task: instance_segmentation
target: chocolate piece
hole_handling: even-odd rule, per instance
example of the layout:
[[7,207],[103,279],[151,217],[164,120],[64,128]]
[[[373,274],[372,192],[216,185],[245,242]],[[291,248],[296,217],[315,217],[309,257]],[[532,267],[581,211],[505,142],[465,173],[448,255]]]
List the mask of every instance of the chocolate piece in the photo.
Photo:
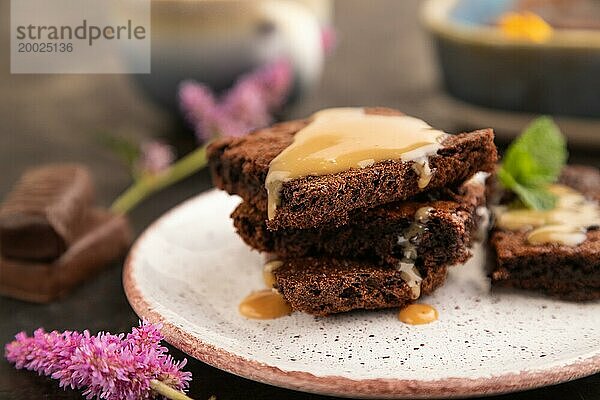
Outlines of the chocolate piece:
[[[391,160],[376,163],[371,166],[323,176],[310,176],[285,182],[280,193],[281,204],[277,208],[274,219],[267,221],[268,229],[275,230],[285,228],[304,229],[328,224],[338,226],[348,223],[353,210],[371,208],[384,204],[408,199],[422,192],[460,183],[479,171],[492,171],[498,158],[491,128],[466,134],[450,136],[443,142],[444,147],[435,155],[429,157],[429,164],[434,172],[431,180],[425,188],[418,188],[419,175],[413,167],[415,162]],[[208,148],[209,163],[216,186],[240,197],[263,212],[267,209],[267,193],[265,187],[265,179],[269,169],[269,163],[292,142],[295,133],[308,124],[309,120],[297,120],[275,125],[252,133],[242,138],[225,138],[214,141]],[[399,111],[377,108],[365,110],[369,113],[399,115]]]
[[67,250],[59,259],[50,263],[32,262],[0,258],[0,294],[22,300],[43,303],[52,301],[63,296],[76,286],[93,274],[125,254],[132,240],[132,233],[128,222],[124,216],[116,216],[104,210],[94,209],[89,212],[87,217],[86,230]]
[[[273,271],[276,281],[276,287],[295,310],[319,316],[359,309],[375,309],[395,307],[402,307],[415,301],[411,287],[404,280],[401,272],[397,269],[365,262],[328,258],[302,258],[298,259],[285,260],[282,266]],[[420,290],[422,294],[429,294],[444,283],[447,273],[447,267],[420,268],[420,273],[423,278]]]
[[[411,240],[416,251],[416,263],[427,266],[451,265],[466,261],[470,255],[468,247],[480,218],[477,214],[478,207],[485,205],[484,183],[473,180],[453,190],[445,189],[432,192],[409,201],[392,203],[368,210],[356,210],[352,213],[348,224],[340,227],[326,226],[308,229],[281,229],[275,232],[268,230],[265,221],[267,215],[244,201],[231,215],[238,233],[247,244],[260,251],[274,253],[282,258],[290,258],[327,256],[356,259],[369,259],[379,263],[396,263],[404,257],[405,243],[400,243],[400,239]],[[410,228],[414,223],[417,210],[431,207],[427,220],[422,223],[424,229],[410,232]]]
[[89,171],[84,167],[74,164],[55,164],[32,169],[25,172],[0,207],[0,255],[4,258],[38,261],[51,261],[57,259],[81,234],[85,228],[86,214],[93,201],[93,186]]
[[[540,291],[552,296],[577,301],[600,299],[600,229],[590,229],[586,234],[586,241],[576,246],[568,246],[555,243],[531,245],[527,241],[527,232],[503,230],[495,227],[490,236],[491,246],[494,252],[495,264],[491,276],[493,286],[509,287]],[[584,194],[588,198],[600,201],[600,171],[596,168],[580,166],[566,166],[559,181]]]

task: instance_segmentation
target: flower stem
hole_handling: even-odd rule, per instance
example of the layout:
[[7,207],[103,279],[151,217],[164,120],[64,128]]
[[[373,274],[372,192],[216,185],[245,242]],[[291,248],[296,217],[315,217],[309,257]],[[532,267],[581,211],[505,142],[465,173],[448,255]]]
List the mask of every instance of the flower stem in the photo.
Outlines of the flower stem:
[[152,390],[168,399],[175,400],[193,400],[182,392],[175,389],[171,387],[156,379],[152,379],[150,382],[150,386]]
[[148,175],[142,177],[117,198],[111,206],[111,210],[116,213],[123,214],[127,213],[143,200],[152,194],[189,176],[206,166],[207,162],[206,155],[206,146],[203,146],[184,157],[175,163],[166,170],[158,175]]

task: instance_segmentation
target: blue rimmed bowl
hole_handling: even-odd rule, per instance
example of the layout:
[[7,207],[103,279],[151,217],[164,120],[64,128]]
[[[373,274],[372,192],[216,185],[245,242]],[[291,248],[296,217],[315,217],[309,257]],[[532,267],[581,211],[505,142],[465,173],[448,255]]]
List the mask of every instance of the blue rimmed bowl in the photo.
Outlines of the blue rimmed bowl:
[[449,93],[458,98],[476,104],[497,108],[520,111],[593,117],[600,117],[600,30],[556,29],[548,41],[537,43],[508,38],[497,28],[490,23],[512,8],[515,0],[429,0],[424,4],[422,14],[425,25],[434,38],[445,85]]

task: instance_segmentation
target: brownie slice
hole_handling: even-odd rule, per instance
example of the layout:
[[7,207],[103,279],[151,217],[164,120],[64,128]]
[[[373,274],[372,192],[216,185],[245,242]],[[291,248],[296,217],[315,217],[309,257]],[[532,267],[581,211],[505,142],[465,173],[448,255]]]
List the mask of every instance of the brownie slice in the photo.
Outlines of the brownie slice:
[[[421,190],[418,186],[419,175],[413,170],[413,162],[394,160],[381,161],[363,169],[352,169],[339,173],[321,176],[309,176],[284,183],[280,195],[281,202],[273,219],[266,222],[270,230],[289,228],[305,229],[326,224],[338,226],[348,223],[353,210],[371,208],[384,204],[408,199],[422,192],[449,186],[463,181],[479,171],[492,171],[498,157],[491,128],[473,132],[449,136],[443,143],[444,147],[428,159],[434,173],[429,185]],[[311,122],[306,119],[286,122],[262,129],[240,138],[223,138],[215,141],[208,148],[209,164],[215,185],[232,194],[237,194],[260,211],[267,210],[267,195],[265,184],[270,162],[293,141],[294,134]],[[399,111],[383,108],[368,108],[365,112],[386,115],[401,115]]]
[[[293,309],[318,316],[322,316],[359,309],[378,309],[404,306],[415,301],[412,290],[402,277],[401,272],[397,269],[361,261],[355,261],[331,258],[298,258],[284,261],[282,266],[273,271],[276,282],[276,287]],[[421,294],[429,294],[444,283],[447,273],[447,267],[438,268],[419,268],[420,273],[423,278],[421,286]]]
[[[586,241],[574,247],[557,244],[532,245],[527,242],[527,232],[519,231],[510,231],[494,228],[489,238],[494,253],[495,263],[491,276],[494,286],[518,288],[541,291],[549,295],[569,300],[580,301],[600,299],[600,231],[597,227],[588,230]],[[582,193],[590,199],[600,201],[600,172],[597,168],[582,166],[567,166],[563,172],[559,182]]]
[[[356,259],[368,259],[378,263],[397,264],[408,248],[404,240],[410,240],[410,247],[416,250],[416,264],[432,267],[455,264],[466,261],[470,257],[469,246],[479,219],[478,208],[485,205],[485,188],[483,182],[475,178],[454,189],[443,189],[423,195],[410,201],[387,204],[370,210],[356,210],[352,212],[349,224],[340,227],[326,226],[301,230],[293,228],[281,229],[275,232],[269,230],[265,224],[266,212],[257,209],[245,201],[231,214],[238,233],[247,244],[257,250],[275,254],[282,258],[293,258],[327,256]],[[415,216],[419,209],[430,208],[427,218],[417,225]]]

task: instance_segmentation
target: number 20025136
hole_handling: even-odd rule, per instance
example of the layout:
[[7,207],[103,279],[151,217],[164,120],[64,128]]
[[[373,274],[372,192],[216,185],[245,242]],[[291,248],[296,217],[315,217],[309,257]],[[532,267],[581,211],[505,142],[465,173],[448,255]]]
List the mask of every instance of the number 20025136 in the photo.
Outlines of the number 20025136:
[[55,43],[51,42],[19,42],[17,45],[17,51],[20,53],[69,53],[73,52],[73,43],[59,42]]

